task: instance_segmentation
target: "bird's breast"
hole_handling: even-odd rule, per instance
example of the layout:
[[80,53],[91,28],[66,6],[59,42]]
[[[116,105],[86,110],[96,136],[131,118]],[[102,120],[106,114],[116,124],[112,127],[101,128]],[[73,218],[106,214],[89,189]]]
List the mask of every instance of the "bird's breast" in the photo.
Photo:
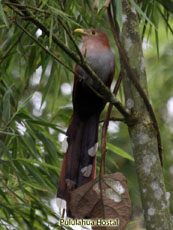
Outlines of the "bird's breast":
[[[110,74],[114,72],[115,64],[115,59],[114,55],[110,49],[106,49],[106,50],[86,53],[86,58],[90,66],[101,80],[106,84],[110,75]],[[80,75],[82,75],[86,82],[93,86],[93,85],[95,86],[94,82],[93,81],[90,77],[80,66],[78,71]]]

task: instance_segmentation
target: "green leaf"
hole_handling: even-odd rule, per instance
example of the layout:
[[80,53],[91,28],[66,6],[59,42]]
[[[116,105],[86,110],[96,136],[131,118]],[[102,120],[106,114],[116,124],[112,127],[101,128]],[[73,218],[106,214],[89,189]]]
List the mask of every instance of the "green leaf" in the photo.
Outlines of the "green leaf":
[[3,105],[2,120],[4,121],[8,121],[10,118],[10,93],[11,95],[10,89],[8,89],[3,98]]
[[134,0],[130,0],[131,5],[135,8],[138,13],[146,20],[157,30],[157,29],[153,23],[141,9],[135,2]]
[[3,9],[3,7],[0,1],[0,14],[4,23],[8,28],[9,26],[9,24]]
[[36,166],[29,164],[27,163],[29,162],[24,162],[25,166],[33,177],[34,180],[38,182],[38,186],[39,185],[43,187],[45,187],[45,189],[48,188],[48,187],[45,181],[43,176],[36,167]]
[[45,102],[46,96],[47,96],[50,89],[54,81],[55,76],[56,66],[53,61],[52,66],[49,78],[48,79],[46,86],[43,91],[43,93],[41,105],[42,107],[44,100]]
[[34,93],[32,94],[25,99],[22,103],[18,105],[17,112],[16,110],[15,116],[25,107],[32,97]]
[[71,19],[73,18],[69,16],[71,15],[69,15],[66,13],[65,13],[62,11],[58,9],[51,6],[48,6],[49,8],[52,12],[53,13],[56,15],[60,16],[65,20],[70,22],[80,27],[81,25],[75,21]]
[[0,134],[2,134],[12,136],[19,136],[19,135],[15,133],[7,132],[0,130]]
[[57,74],[55,78],[55,85],[53,97],[52,107],[51,110],[53,114],[54,107],[55,109],[56,104],[55,102],[58,97],[60,90],[61,82],[62,78],[62,74],[59,74],[61,69],[61,65],[58,65],[57,68]]
[[40,7],[41,10],[46,4],[47,4],[48,0],[43,0],[41,1],[42,3]]
[[122,20],[122,16],[123,12],[122,7],[122,0],[117,0],[115,1],[116,7],[116,19],[118,23],[120,30],[121,32],[122,28],[122,23],[123,25]]
[[44,187],[42,187],[42,186],[37,184],[36,182],[32,181],[33,182],[27,181],[23,181],[24,184],[28,186],[37,190],[43,191],[45,192],[49,191]]
[[36,147],[35,141],[32,136],[28,133],[26,133],[25,136],[20,136],[20,140],[27,149],[33,156],[33,157],[37,158],[38,157],[38,153]]
[[52,40],[53,28],[53,24],[54,20],[53,22],[53,16],[51,16],[50,30],[48,31],[50,31],[49,38],[49,48],[51,48]]
[[36,120],[31,119],[29,120],[28,121],[34,124],[41,125],[41,126],[50,127],[60,132],[61,133],[65,134],[66,132],[60,127],[58,127],[58,125],[48,122],[44,121],[40,119]]
[[173,1],[169,0],[156,0],[163,5],[167,10],[173,13]]
[[158,32],[159,31],[155,30],[155,38],[157,51],[158,59],[159,57],[159,39]]
[[[5,200],[9,205],[10,203],[7,198],[7,193],[2,191],[0,188],[0,196],[4,197],[3,198],[3,200]],[[1,198],[1,200],[2,200],[2,199]]]
[[168,29],[172,34],[173,36],[173,29],[169,23],[168,19],[169,21],[169,17],[165,15],[169,14],[168,13],[165,9],[165,13],[162,13],[162,11],[159,7],[158,11],[159,9],[159,12],[163,19],[165,23],[166,27],[165,28],[168,33]]
[[0,28],[5,28],[7,26],[5,25],[0,25]]
[[98,8],[98,12],[102,9],[105,2],[105,0],[99,0]]
[[[106,156],[106,165],[110,166],[111,164],[117,169],[119,169],[119,167],[116,162],[117,161],[112,161],[112,157],[108,154]],[[110,170],[109,173],[113,173],[111,171],[109,168],[109,166],[107,170],[109,170]]]
[[123,150],[116,146],[109,143],[107,143],[107,145],[108,149],[120,156],[129,160],[134,161],[134,159],[131,155],[127,153]]
[[36,67],[37,57],[38,51],[38,47],[34,45],[30,48],[30,53],[29,55],[27,64],[25,70],[25,79],[28,79],[34,72]]
[[4,143],[0,140],[0,148],[2,155],[0,153],[0,156],[4,155],[5,156],[6,155],[7,156],[9,160],[11,160],[11,156],[8,150],[8,149]]
[[[146,14],[150,19],[152,14],[153,8],[153,3],[152,5],[150,4],[149,6],[148,1],[148,0],[145,2],[146,1],[143,2],[142,11],[145,12],[146,10]],[[144,37],[144,35],[145,35],[148,22],[145,20],[144,21],[144,22],[142,34],[142,41]]]
[[24,180],[28,180],[28,176],[23,164],[15,159],[13,159],[13,162],[15,166],[18,171],[20,178]]
[[[159,10],[158,12],[159,5],[156,1],[154,4],[152,17],[153,19],[153,23],[154,23],[156,28],[158,29],[159,19],[158,21],[159,16],[159,12],[158,14]],[[157,54],[159,58],[159,41],[158,30],[155,30],[155,40],[156,42]]]
[[50,155],[51,156],[50,159],[52,164],[57,165],[58,163],[58,157],[57,157],[58,155],[55,147],[51,140],[43,135],[44,134],[39,133],[40,140],[41,140],[46,150]]
[[[150,12],[150,8],[151,9],[153,8],[149,6],[152,4],[147,0],[143,0],[142,3],[142,8],[141,8],[144,13],[147,9],[148,8]],[[147,15],[148,15],[148,14],[147,13]]]
[[25,162],[31,164],[31,165],[36,164],[37,164],[44,167],[49,168],[55,171],[56,173],[57,171],[57,167],[46,163],[31,159],[22,158],[18,158],[15,160]]
[[65,134],[66,133],[61,126],[58,125],[53,123],[48,122],[42,119],[38,118],[37,119],[32,117],[32,115],[29,115],[24,111],[20,112],[19,112],[16,117],[16,119],[20,119],[19,122],[21,122],[21,120],[25,119],[27,122],[38,125],[45,127],[50,127],[61,133]]
[[50,59],[49,55],[48,57],[46,53],[42,51],[41,54],[41,60],[42,72],[40,81],[40,85],[42,82],[45,78],[44,79],[45,75],[45,72],[47,68],[50,64]]

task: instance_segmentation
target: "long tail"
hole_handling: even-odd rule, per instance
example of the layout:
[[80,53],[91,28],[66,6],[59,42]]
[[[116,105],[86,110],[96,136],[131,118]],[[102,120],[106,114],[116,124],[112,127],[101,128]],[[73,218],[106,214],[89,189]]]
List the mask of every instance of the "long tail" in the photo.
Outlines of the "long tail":
[[68,148],[63,161],[58,189],[57,197],[67,201],[67,210],[69,203],[69,195],[70,191],[86,183],[95,178],[96,174],[96,154],[98,143],[98,134],[99,114],[95,114],[91,116],[86,120],[80,120],[78,116],[74,114],[67,132]]

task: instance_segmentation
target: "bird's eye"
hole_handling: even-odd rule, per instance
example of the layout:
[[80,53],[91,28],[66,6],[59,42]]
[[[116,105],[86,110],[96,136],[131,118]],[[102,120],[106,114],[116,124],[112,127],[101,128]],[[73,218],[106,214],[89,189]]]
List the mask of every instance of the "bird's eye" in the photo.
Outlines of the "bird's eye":
[[95,31],[92,31],[92,35],[95,35],[96,34]]

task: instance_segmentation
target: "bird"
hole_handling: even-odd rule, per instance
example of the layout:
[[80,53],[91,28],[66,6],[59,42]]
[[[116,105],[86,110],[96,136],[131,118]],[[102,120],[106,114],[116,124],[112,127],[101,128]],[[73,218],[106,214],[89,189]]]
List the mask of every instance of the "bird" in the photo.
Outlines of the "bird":
[[[80,65],[76,64],[74,82],[72,95],[73,111],[69,126],[66,133],[68,146],[63,161],[60,176],[57,197],[65,201],[67,205],[67,212],[70,217],[69,203],[70,205],[70,192],[90,181],[96,177],[96,154],[98,146],[98,135],[99,117],[106,104],[105,100],[94,93],[88,86],[89,85],[98,91],[98,86]],[[108,38],[105,33],[94,28],[88,29],[80,29],[73,31],[83,36],[82,37],[82,44],[81,53],[86,59],[89,65],[106,86],[110,88],[113,78],[115,70],[115,57],[110,47]],[[78,75],[82,76],[82,80],[77,76]]]

